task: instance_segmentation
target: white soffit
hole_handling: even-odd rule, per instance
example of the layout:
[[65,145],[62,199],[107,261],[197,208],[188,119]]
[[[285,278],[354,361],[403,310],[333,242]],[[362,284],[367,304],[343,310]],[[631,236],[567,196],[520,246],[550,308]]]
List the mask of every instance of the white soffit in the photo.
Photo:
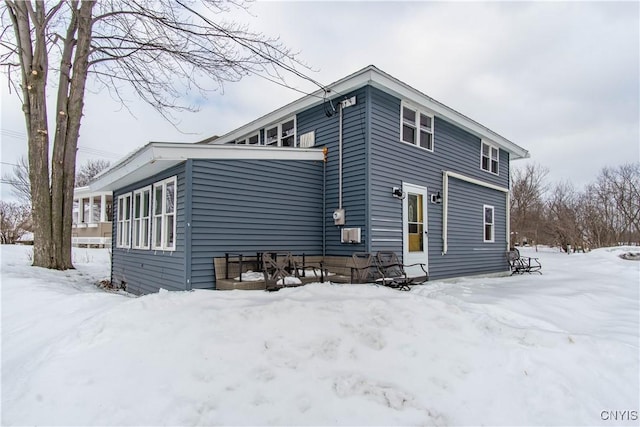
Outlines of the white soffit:
[[141,148],[101,174],[96,177],[89,187],[91,192],[106,191],[112,191],[140,181],[189,159],[226,160],[299,160],[321,161],[325,158],[322,149],[316,149],[231,145],[218,145],[152,142]]
[[[509,152],[512,160],[529,157],[528,151],[484,126],[451,108],[429,97],[423,93],[371,65],[334,83],[327,86],[329,90],[328,98],[334,98],[340,94],[344,94],[369,84],[400,99],[404,99],[433,112],[438,116],[452,122],[479,137]],[[224,144],[229,143],[313,106],[321,104],[324,92],[320,89],[283,107],[255,120],[216,139],[212,144]]]

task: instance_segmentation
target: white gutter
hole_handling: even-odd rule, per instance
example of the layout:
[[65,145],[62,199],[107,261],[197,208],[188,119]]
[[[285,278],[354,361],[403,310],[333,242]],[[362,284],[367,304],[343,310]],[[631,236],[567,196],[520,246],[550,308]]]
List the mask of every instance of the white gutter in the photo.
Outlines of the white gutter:
[[89,184],[90,191],[104,191],[103,189],[118,185],[117,182],[127,182],[136,173],[136,180],[144,179],[145,175],[151,175],[188,159],[227,160],[300,160],[322,161],[324,157],[322,150],[317,148],[268,147],[262,146],[232,145],[220,145],[173,143],[152,142],[133,153],[96,177],[94,181]]
[[443,246],[442,255],[446,254],[448,250],[448,201],[449,177],[477,185],[487,188],[505,193],[506,197],[506,208],[507,234],[506,238],[507,244],[507,250],[509,245],[510,219],[510,200],[510,193],[508,188],[489,183],[451,171],[443,171],[443,217],[442,234]]
[[453,109],[441,103],[412,87],[371,65],[327,86],[328,94],[321,89],[286,105],[245,125],[217,138],[212,144],[227,144],[251,133],[274,124],[313,106],[321,104],[325,98],[334,98],[369,84],[383,91],[416,104],[457,125],[477,136],[488,141],[510,153],[512,160],[531,157],[528,151],[486,127]]

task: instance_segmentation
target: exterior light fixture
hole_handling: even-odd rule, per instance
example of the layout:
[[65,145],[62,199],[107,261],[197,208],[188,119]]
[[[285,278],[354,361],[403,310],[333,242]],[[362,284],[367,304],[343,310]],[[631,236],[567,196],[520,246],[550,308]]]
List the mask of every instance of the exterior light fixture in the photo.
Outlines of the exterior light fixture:
[[436,194],[432,194],[431,197],[431,202],[437,204],[441,204],[442,202],[442,197],[440,192],[439,190]]
[[392,190],[392,196],[399,199],[404,199],[405,197],[405,193],[398,187],[393,187]]

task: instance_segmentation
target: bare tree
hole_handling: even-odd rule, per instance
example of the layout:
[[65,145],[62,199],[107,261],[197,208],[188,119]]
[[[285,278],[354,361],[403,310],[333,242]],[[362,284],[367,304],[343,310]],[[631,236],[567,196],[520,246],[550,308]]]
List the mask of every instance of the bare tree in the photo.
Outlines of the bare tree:
[[29,177],[29,167],[27,159],[23,156],[18,159],[18,163],[13,168],[13,172],[3,175],[3,180],[9,183],[12,187],[12,194],[23,204],[31,206],[31,191]]
[[600,178],[610,194],[619,215],[621,236],[619,241],[629,242],[634,241],[638,241],[638,236],[640,236],[640,162],[638,163],[628,164],[622,165],[616,168],[605,168],[601,173]]
[[21,204],[10,202],[0,201],[0,243],[5,244],[13,244],[21,238],[25,234],[31,230],[31,218],[29,205]]
[[569,245],[574,245],[584,246],[583,239],[583,231],[578,216],[579,209],[578,206],[579,195],[568,181],[554,185],[547,203],[545,214],[545,242],[553,245],[557,245],[564,249],[568,249]]
[[[271,39],[233,23],[225,22],[219,17],[231,7],[217,0],[125,0],[83,1],[5,0],[1,13],[3,28],[0,38],[0,64],[5,66],[10,81],[21,98],[28,136],[29,164],[34,226],[34,265],[60,269],[72,268],[71,255],[71,224],[76,154],[88,75],[92,75],[96,90],[107,88],[112,95],[124,102],[124,87],[131,88],[165,117],[170,118],[169,112],[174,109],[195,110],[194,106],[180,103],[191,93],[201,96],[229,81],[236,81],[247,75],[256,73],[270,79],[280,79],[283,71],[303,76],[296,68],[298,64],[294,54],[276,39]],[[49,133],[46,95],[51,70],[51,77],[57,76],[57,87],[54,134]],[[49,142],[53,135],[53,152],[49,158]],[[242,2],[230,2],[232,6],[244,7]]]
[[522,168],[512,170],[511,177],[510,206],[511,230],[513,234],[512,244],[519,240],[525,239],[530,242],[533,240],[537,242],[540,228],[542,227],[544,206],[544,196],[547,190],[547,186],[545,180],[549,170],[537,164],[529,164]]
[[76,187],[82,187],[88,185],[93,178],[98,174],[110,166],[110,162],[106,160],[98,159],[92,159],[94,160],[89,160],[84,164],[80,168],[76,175]]

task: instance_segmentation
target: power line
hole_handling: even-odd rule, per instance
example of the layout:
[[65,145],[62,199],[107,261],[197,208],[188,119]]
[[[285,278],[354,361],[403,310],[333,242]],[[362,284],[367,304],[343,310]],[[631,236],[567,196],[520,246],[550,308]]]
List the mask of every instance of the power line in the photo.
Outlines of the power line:
[[12,163],[0,161],[0,164],[8,165],[11,166],[20,167],[20,165]]
[[26,134],[24,133],[8,129],[1,129],[0,132],[2,135],[19,139],[26,139]]

